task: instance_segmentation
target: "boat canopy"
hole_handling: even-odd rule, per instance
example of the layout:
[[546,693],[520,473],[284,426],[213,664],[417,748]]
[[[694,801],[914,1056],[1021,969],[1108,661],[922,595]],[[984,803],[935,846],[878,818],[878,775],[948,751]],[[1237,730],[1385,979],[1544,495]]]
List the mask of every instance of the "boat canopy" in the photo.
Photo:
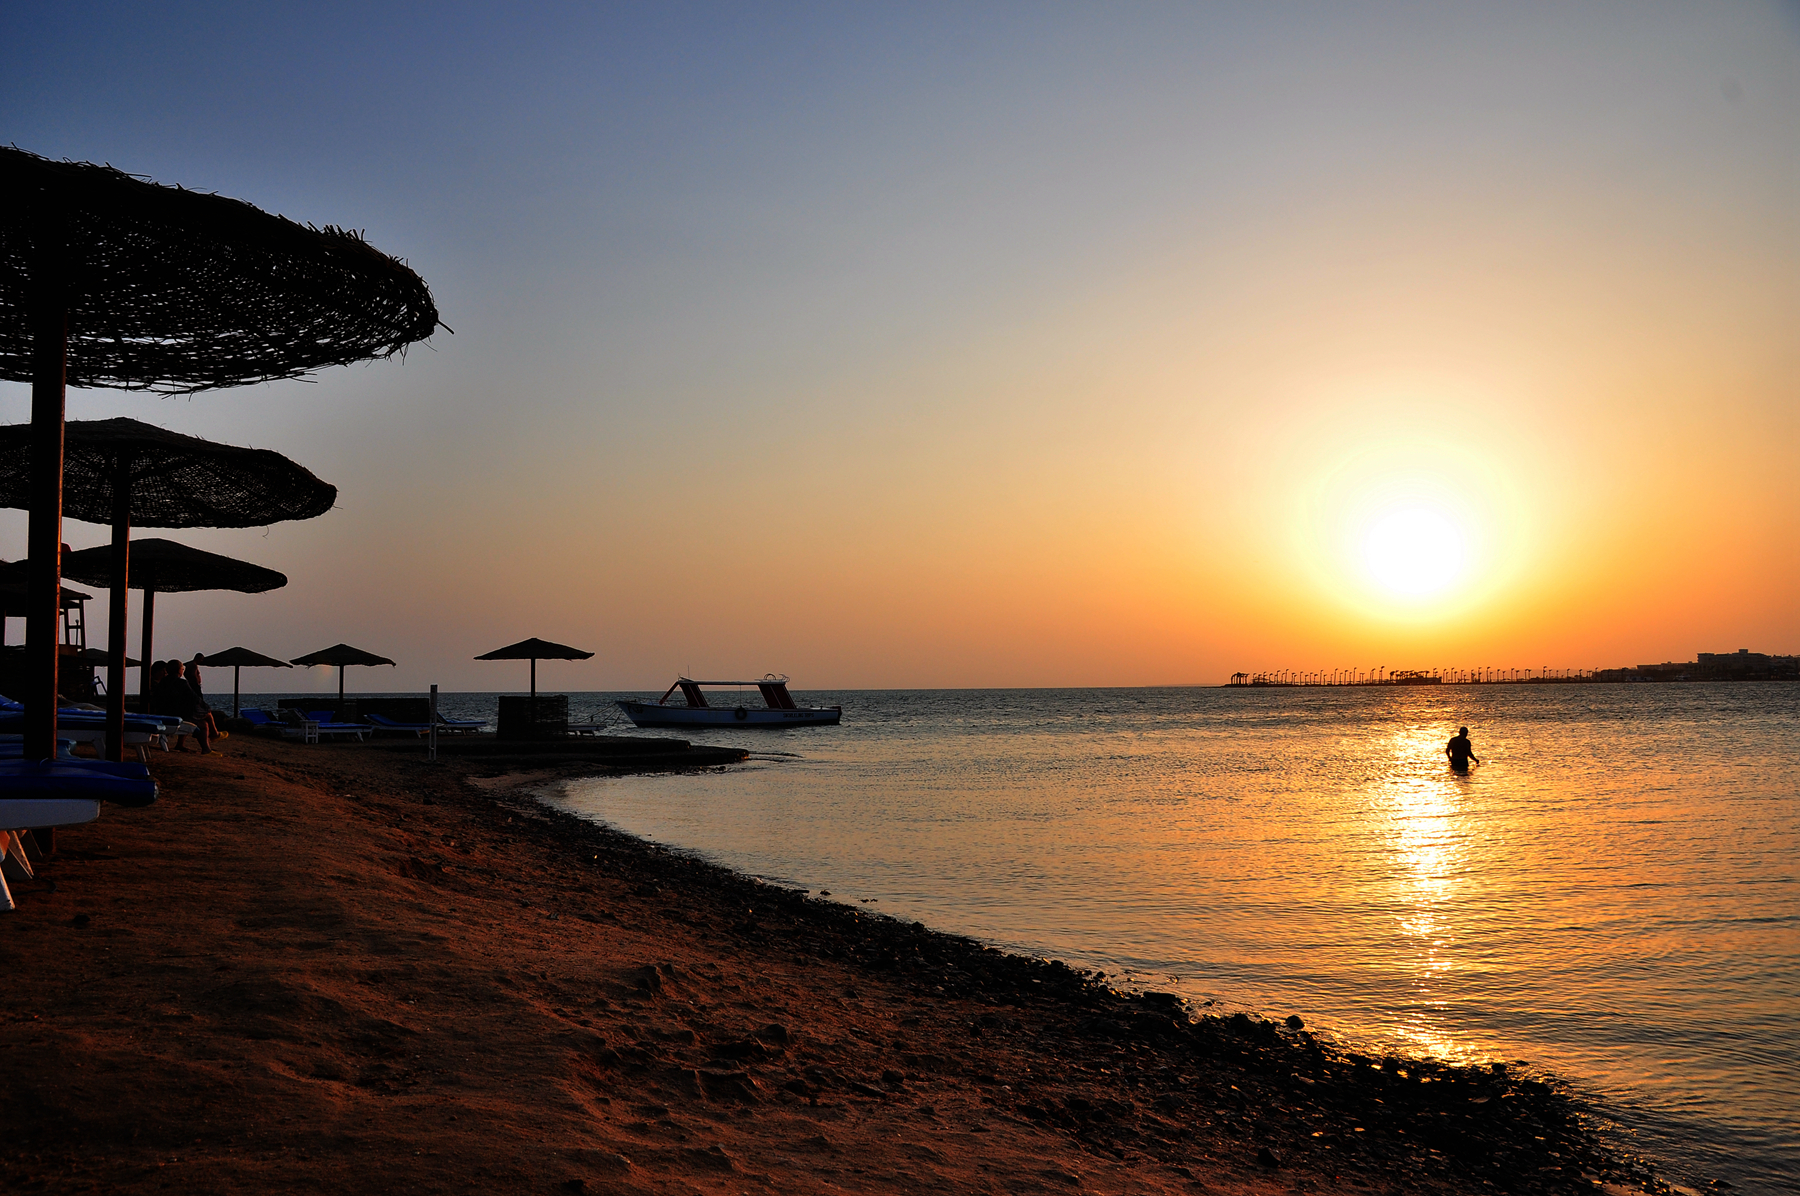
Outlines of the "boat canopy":
[[708,686],[756,687],[769,708],[791,710],[799,708],[787,690],[788,677],[771,674],[755,680],[700,680],[680,677],[659,700],[658,705],[665,705],[677,689],[681,691],[689,707],[706,709],[709,705],[700,687]]

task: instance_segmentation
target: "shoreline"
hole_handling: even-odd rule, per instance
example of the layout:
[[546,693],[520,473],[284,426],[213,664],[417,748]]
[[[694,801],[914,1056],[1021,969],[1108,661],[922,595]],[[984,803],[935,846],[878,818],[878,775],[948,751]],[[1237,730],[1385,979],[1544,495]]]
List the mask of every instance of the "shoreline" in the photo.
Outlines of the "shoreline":
[[578,818],[529,797],[530,787],[594,771],[590,760],[521,772],[511,760],[426,762],[417,753],[291,745],[227,739],[224,758],[156,757],[164,797],[144,811],[104,810],[100,823],[65,830],[0,928],[0,958],[12,980],[0,997],[10,1077],[0,1088],[0,1114],[18,1147],[8,1182],[22,1190],[194,1190],[470,1191],[1010,1191],[1667,1190],[1640,1161],[1613,1154],[1594,1128],[1600,1119],[1558,1086],[1515,1073],[1361,1055],[1277,1023],[1197,1014],[1171,995],[1121,993],[1070,969],[769,884]]

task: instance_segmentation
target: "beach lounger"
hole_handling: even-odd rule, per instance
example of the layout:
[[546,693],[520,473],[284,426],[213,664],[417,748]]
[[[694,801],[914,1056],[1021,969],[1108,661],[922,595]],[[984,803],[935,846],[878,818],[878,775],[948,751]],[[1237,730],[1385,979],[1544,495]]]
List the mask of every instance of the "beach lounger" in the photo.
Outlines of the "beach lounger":
[[[88,710],[64,708],[58,710],[57,736],[92,746],[97,758],[104,759],[106,753],[105,716]],[[124,725],[127,734],[161,735],[179,721],[163,716],[147,716],[127,714]],[[0,709],[0,735],[17,734],[23,731],[24,717],[21,711]]]
[[283,738],[313,744],[318,743],[318,721],[301,716],[297,711],[286,711],[278,715],[272,715],[267,711],[257,708],[245,708],[240,711],[239,717],[250,723],[255,731],[279,734]]
[[438,718],[438,726],[440,731],[463,732],[477,732],[485,730],[488,725],[487,720],[454,719],[439,713]]
[[283,738],[292,740],[296,739],[307,744],[319,743],[318,722],[302,715],[298,711],[288,710],[280,712],[279,718],[273,725],[277,726]]
[[316,725],[316,734],[320,736],[333,735],[348,735],[360,741],[373,730],[368,723],[337,722],[332,711],[308,711],[306,717]]
[[239,713],[239,717],[252,725],[253,730],[280,734],[284,733],[288,725],[281,719],[260,708],[244,708]]
[[[23,759],[23,733],[0,733],[0,759]],[[76,740],[59,736],[56,742],[56,757],[63,759],[72,759],[72,749]]]
[[20,881],[32,875],[22,832],[87,823],[97,819],[102,800],[129,806],[144,806],[153,802],[158,791],[145,766],[60,758],[52,761],[0,760],[0,835],[5,841],[0,857],[0,911],[15,907],[4,876]]
[[364,716],[368,723],[374,730],[412,733],[421,736],[432,729],[432,723],[412,723],[402,722],[372,713]]
[[[49,761],[0,760],[0,829],[8,830],[65,824],[29,820],[38,803],[57,803],[65,800],[98,802],[103,801],[130,807],[148,806],[156,799],[157,787],[144,764],[60,758]],[[78,821],[91,821],[97,810]]]

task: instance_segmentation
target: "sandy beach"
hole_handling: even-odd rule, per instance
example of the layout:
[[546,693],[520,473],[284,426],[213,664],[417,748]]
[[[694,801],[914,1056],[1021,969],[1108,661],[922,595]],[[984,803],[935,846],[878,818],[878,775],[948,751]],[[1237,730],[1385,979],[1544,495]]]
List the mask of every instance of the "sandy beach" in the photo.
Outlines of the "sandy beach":
[[927,1192],[1626,1191],[1659,1188],[1639,1163],[1610,1155],[1575,1102],[1531,1076],[1351,1055],[1291,1024],[1211,1017],[1167,997],[1122,995],[1098,979],[732,873],[545,809],[528,792],[540,775],[469,758],[431,766],[417,752],[292,745],[235,735],[220,756],[155,755],[160,801],[61,832],[34,879],[13,884],[18,910],[0,920],[1,1123],[9,1128],[5,1188],[18,1191],[641,1192]]

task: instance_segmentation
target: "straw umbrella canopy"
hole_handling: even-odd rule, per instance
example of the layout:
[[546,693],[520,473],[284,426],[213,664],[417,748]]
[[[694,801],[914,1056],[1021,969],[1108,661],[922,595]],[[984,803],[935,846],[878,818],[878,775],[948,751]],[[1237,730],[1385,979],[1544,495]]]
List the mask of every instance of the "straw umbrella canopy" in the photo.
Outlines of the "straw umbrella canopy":
[[[271,450],[219,444],[126,418],[65,424],[63,514],[86,521],[111,525],[113,559],[110,570],[109,647],[113,654],[108,695],[108,745],[123,759],[124,669],[131,527],[256,527],[287,520],[314,518],[332,509],[337,490],[288,458]],[[0,426],[0,506],[29,506],[31,425]],[[148,702],[148,668],[139,687]]]
[[32,384],[32,432],[28,551],[36,565],[30,578],[27,629],[26,756],[48,757],[54,754],[58,545],[61,541],[63,431],[66,385],[115,387],[173,394],[298,377],[327,366],[391,356],[434,332],[440,321],[427,285],[415,272],[343,228],[303,226],[229,198],[158,185],[101,165],[52,161],[15,148],[0,149],[0,378]]
[[344,700],[344,670],[346,666],[359,665],[363,666],[396,665],[393,660],[341,643],[298,658],[293,658],[292,664],[303,666],[328,665],[337,666],[339,681],[338,696],[340,711]]
[[[260,594],[287,585],[287,577],[278,571],[160,538],[145,538],[132,542],[129,578],[121,578],[115,572],[115,558],[111,547],[98,547],[64,555],[62,573],[82,583],[116,588],[120,580],[144,592],[140,657],[143,663],[140,688],[148,710],[150,668],[153,663],[154,598],[156,594],[221,590]],[[119,638],[109,645],[110,650],[123,653],[123,629],[119,627]],[[116,698],[122,726],[122,693]],[[109,693],[109,715],[116,697]]]
[[479,660],[511,660],[526,659],[530,661],[530,696],[534,703],[536,695],[536,664],[539,659],[583,660],[591,658],[595,653],[533,637],[473,658]]
[[204,655],[196,658],[198,663],[211,667],[232,667],[234,672],[233,717],[239,717],[241,667],[271,667],[292,668],[289,662],[261,654],[240,646],[235,646],[222,652]]

